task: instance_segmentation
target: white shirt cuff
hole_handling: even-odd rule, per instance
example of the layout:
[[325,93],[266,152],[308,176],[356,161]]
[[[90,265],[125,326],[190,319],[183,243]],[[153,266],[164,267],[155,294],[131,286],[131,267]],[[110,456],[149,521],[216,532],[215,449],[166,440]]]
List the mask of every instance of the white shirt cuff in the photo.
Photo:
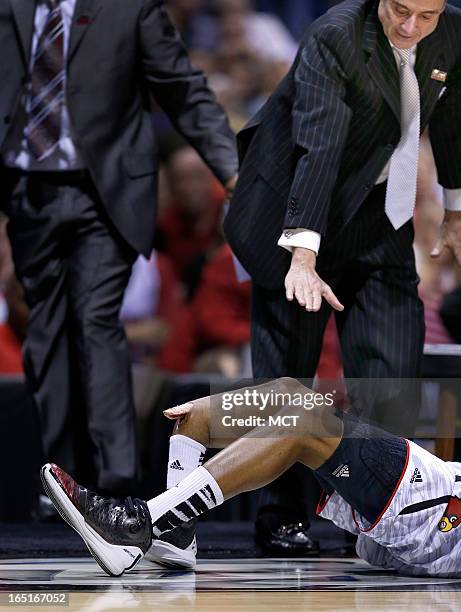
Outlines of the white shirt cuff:
[[321,240],[321,235],[315,231],[300,228],[296,229],[284,229],[284,230],[277,244],[291,252],[293,247],[299,247],[311,250],[318,254]]
[[444,189],[444,206],[446,210],[453,211],[461,211],[461,189]]

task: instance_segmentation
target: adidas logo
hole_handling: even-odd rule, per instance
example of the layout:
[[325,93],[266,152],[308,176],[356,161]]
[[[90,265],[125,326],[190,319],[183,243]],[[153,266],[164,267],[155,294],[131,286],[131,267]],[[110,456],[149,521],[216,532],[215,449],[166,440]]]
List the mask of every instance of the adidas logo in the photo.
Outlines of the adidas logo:
[[350,477],[349,468],[347,464],[341,464],[333,473],[334,476],[338,478],[341,477],[348,478]]
[[179,461],[180,460],[175,460],[168,466],[172,469],[182,470],[183,471],[184,469]]
[[129,550],[125,548],[123,548],[124,552],[126,552],[130,557],[134,559],[135,558],[137,557]]
[[422,476],[418,468],[415,468],[415,469],[411,478],[410,483],[411,484],[415,483],[416,482],[422,483],[423,481]]

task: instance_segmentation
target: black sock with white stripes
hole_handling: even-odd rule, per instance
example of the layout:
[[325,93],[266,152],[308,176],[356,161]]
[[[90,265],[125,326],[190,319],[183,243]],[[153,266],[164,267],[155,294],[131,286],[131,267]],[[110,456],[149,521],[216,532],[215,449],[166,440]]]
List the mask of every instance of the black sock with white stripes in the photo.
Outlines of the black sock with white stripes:
[[154,537],[158,538],[163,534],[221,504],[224,500],[220,487],[205,467],[199,467],[177,485],[147,502],[152,521]]

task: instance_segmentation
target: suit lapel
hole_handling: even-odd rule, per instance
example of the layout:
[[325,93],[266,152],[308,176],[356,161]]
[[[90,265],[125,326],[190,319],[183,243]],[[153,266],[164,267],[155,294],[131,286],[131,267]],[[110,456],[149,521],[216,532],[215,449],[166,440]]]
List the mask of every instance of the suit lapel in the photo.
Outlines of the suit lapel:
[[366,18],[363,37],[363,48],[369,55],[367,63],[367,69],[370,76],[380,90],[384,98],[399,122],[400,122],[400,88],[399,75],[394,55],[387,39],[384,33],[378,17],[376,7],[374,7]]
[[31,45],[34,23],[36,0],[10,0],[11,5],[20,39],[23,58],[26,68],[28,67],[29,63]]
[[443,51],[443,42],[441,39],[440,29],[436,29],[430,36],[424,39],[418,44],[415,71],[418,79],[420,91],[421,117],[421,127],[425,126],[437,101],[441,91],[446,83],[431,78],[432,73],[435,68],[444,72],[448,72],[448,64]]
[[[393,52],[380,24],[376,9],[372,9],[365,21],[363,40],[363,48],[369,55],[367,67],[370,76],[379,88],[383,96],[400,123],[400,86],[398,70]],[[443,44],[442,35],[440,25],[433,33],[418,44],[415,71],[419,82],[421,106],[421,127],[425,126],[444,86],[443,82],[431,79],[432,72],[435,68],[447,73],[448,67],[443,51]]]
[[71,60],[77,49],[80,43],[101,7],[99,0],[77,0],[72,21],[68,54],[68,62]]

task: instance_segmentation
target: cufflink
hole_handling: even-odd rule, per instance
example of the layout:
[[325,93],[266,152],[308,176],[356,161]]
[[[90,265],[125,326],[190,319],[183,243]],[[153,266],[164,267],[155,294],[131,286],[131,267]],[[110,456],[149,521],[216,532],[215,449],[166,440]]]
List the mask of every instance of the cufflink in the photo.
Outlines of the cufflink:
[[431,79],[433,79],[441,82],[445,82],[447,77],[447,73],[438,69],[434,69],[431,74]]
[[284,237],[289,239],[290,238],[293,236],[293,232],[291,231],[284,231],[283,233]]

